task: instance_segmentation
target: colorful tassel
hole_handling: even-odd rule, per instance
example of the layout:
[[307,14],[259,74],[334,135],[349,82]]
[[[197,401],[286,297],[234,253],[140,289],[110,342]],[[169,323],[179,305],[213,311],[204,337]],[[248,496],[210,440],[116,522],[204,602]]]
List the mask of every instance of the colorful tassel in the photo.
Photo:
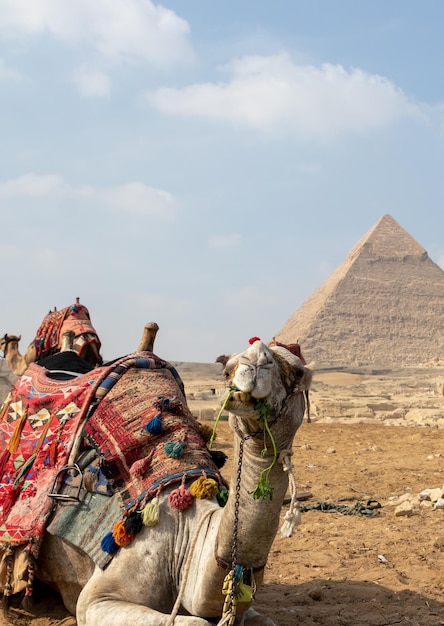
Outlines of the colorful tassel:
[[169,503],[172,508],[180,510],[184,510],[190,507],[194,500],[193,496],[191,494],[188,490],[185,485],[181,484],[180,487],[174,490],[170,494],[169,499]]
[[158,498],[154,497],[143,509],[141,512],[142,521],[144,525],[148,527],[152,527],[158,524],[160,511]]
[[124,522],[125,521],[121,520],[114,525],[112,533],[114,539],[117,545],[120,547],[128,546],[134,539],[134,535],[127,532],[125,528]]
[[227,488],[225,487],[221,487],[218,492],[216,496],[219,506],[224,507],[226,504],[228,500],[229,492]]
[[54,467],[56,463],[57,458],[58,438],[59,437],[55,436],[49,447],[48,456],[48,466],[50,467]]
[[217,468],[220,469],[224,466],[226,462],[228,457],[227,456],[224,452],[220,451],[210,451],[210,454]]
[[178,415],[183,413],[183,403],[175,398],[170,399],[163,396],[159,396],[158,401],[153,404],[160,412],[167,411],[170,413],[176,414]]
[[143,430],[153,435],[156,435],[161,434],[162,430],[161,414],[157,414],[155,417],[150,420],[144,428]]
[[28,551],[27,557],[28,561],[27,566],[27,584],[25,590],[25,594],[21,602],[21,605],[24,610],[29,611],[33,608],[34,602],[33,589],[34,585],[35,569],[33,558],[30,556]]
[[141,459],[135,462],[131,467],[131,473],[132,473],[141,478],[146,474],[151,464],[151,455]]
[[21,416],[11,437],[7,447],[10,452],[13,453],[17,450],[19,444],[22,431],[25,424],[27,420],[27,411],[24,409]]
[[164,446],[164,451],[167,456],[171,458],[180,459],[183,455],[184,445],[183,441],[180,440],[176,442],[167,442]]
[[119,547],[115,541],[113,535],[114,534],[110,531],[102,538],[101,543],[101,549],[105,552],[109,553],[111,555],[115,554],[118,551]]
[[190,493],[195,497],[199,499],[210,499],[214,498],[217,494],[219,490],[218,483],[213,479],[202,476],[195,481],[194,481],[190,487]]
[[[15,452],[18,448],[23,428],[27,420],[27,411],[23,410],[22,414],[15,428],[5,449],[2,453],[0,457],[0,482],[3,477],[7,464],[11,454]],[[2,417],[6,414],[10,403],[5,402],[1,410]]]
[[10,452],[7,448],[1,453],[0,458],[0,483],[2,479],[10,456]]
[[136,535],[141,531],[143,527],[143,523],[141,513],[138,511],[134,511],[129,513],[127,517],[125,518],[124,523],[125,529],[129,534]]
[[0,504],[1,518],[6,519],[9,513],[17,498],[20,491],[20,487],[17,487],[12,484],[6,484],[2,486],[0,494]]
[[12,592],[13,572],[14,560],[14,556],[15,548],[9,545],[6,549],[5,556],[6,573],[6,577],[4,585],[2,603],[2,608],[5,613],[8,611],[10,605]]

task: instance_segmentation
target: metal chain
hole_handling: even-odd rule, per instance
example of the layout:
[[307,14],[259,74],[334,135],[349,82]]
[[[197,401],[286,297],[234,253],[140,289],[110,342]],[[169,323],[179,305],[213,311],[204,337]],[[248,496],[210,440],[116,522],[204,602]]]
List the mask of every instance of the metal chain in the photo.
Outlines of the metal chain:
[[243,457],[243,452],[244,444],[248,436],[242,436],[240,440],[239,449],[239,455],[237,469],[235,493],[234,520],[232,550],[232,569],[234,570],[237,564],[237,545],[238,531],[239,519],[240,497],[241,474]]
[[248,435],[242,435],[238,427],[237,423],[235,423],[235,429],[240,436],[239,453],[236,477],[234,514],[232,547],[231,558],[231,570],[228,576],[229,584],[229,600],[227,599],[224,605],[223,617],[218,626],[226,623],[230,626],[233,626],[236,618],[236,606],[237,602],[236,598],[237,588],[237,584],[235,578],[237,563],[237,544],[239,524],[240,496],[241,474],[245,441],[251,437]]

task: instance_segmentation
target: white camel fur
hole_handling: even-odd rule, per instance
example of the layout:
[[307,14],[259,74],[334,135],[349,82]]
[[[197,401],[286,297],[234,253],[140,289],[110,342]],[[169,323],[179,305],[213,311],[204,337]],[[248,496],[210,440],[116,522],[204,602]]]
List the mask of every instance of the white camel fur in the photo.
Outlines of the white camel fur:
[[[160,494],[160,518],[157,526],[144,529],[128,547],[121,548],[104,571],[94,565],[88,556],[61,539],[47,534],[38,563],[38,577],[58,588],[68,610],[76,615],[78,626],[203,626],[230,622],[222,618],[225,596],[222,592],[224,580],[234,564],[242,566],[245,573],[252,571],[256,586],[262,584],[264,567],[279,525],[281,508],[288,485],[288,472],[276,458],[280,455],[290,455],[294,436],[303,419],[305,406],[304,390],[310,386],[312,373],[298,358],[282,347],[268,347],[257,339],[243,353],[230,357],[225,369],[233,390],[226,405],[230,415],[229,422],[234,434],[234,468],[227,505],[221,508],[215,500],[196,499],[191,508],[181,512],[168,506],[169,488]],[[248,601],[237,602],[237,622],[249,626],[273,626],[272,620],[255,612]],[[254,498],[253,493],[263,470],[268,477],[272,498]],[[258,399],[265,399],[269,412],[267,420],[272,438],[267,433],[266,424],[255,407]]]

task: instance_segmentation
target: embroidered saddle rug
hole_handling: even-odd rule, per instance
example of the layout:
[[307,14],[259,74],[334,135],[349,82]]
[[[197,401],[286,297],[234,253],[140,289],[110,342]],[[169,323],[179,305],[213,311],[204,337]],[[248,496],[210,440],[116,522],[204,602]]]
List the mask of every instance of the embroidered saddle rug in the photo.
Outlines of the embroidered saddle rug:
[[[140,509],[167,485],[195,477],[212,477],[219,486],[223,481],[197,424],[187,406],[182,382],[176,370],[168,363],[149,353],[136,353],[68,381],[52,380],[45,369],[32,363],[14,386],[0,411],[0,549],[23,548],[30,556],[37,558],[47,524],[56,502],[47,494],[60,490],[64,468],[75,461],[82,441],[97,451],[101,460],[101,466],[116,494],[121,514]],[[110,510],[117,514],[114,503]]]
[[88,408],[88,401],[95,379],[86,375],[72,381],[65,381],[61,384],[48,378],[44,369],[32,363],[12,388],[0,412],[0,547],[9,544],[15,546],[27,544],[31,554],[36,558],[53,502],[48,496],[58,472],[66,463],[74,442],[78,428]]

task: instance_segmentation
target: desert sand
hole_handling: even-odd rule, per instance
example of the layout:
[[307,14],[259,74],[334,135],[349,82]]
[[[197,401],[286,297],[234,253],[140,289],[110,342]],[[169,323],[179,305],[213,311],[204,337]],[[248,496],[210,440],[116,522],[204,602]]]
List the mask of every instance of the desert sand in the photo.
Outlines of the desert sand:
[[[417,626],[444,626],[444,510],[433,504],[433,499],[420,501],[418,494],[430,489],[444,490],[444,399],[443,394],[444,368],[430,368],[390,370],[382,368],[321,370],[316,373],[311,394],[312,422],[304,421],[295,438],[293,462],[298,494],[304,495],[302,521],[291,538],[276,537],[267,564],[264,586],[257,592],[255,608],[273,618],[277,626],[384,626],[398,624]],[[176,363],[184,380],[191,410],[198,418],[211,426],[223,396],[225,385],[219,365]],[[76,622],[64,609],[57,595],[47,589],[40,589],[33,611],[26,614],[15,601],[6,623],[16,626],[72,626]],[[218,425],[215,448],[223,450],[230,457],[223,472],[228,476],[231,468],[231,433],[223,416]],[[320,510],[320,503],[328,503],[330,511]],[[288,505],[283,505],[282,518]]]

